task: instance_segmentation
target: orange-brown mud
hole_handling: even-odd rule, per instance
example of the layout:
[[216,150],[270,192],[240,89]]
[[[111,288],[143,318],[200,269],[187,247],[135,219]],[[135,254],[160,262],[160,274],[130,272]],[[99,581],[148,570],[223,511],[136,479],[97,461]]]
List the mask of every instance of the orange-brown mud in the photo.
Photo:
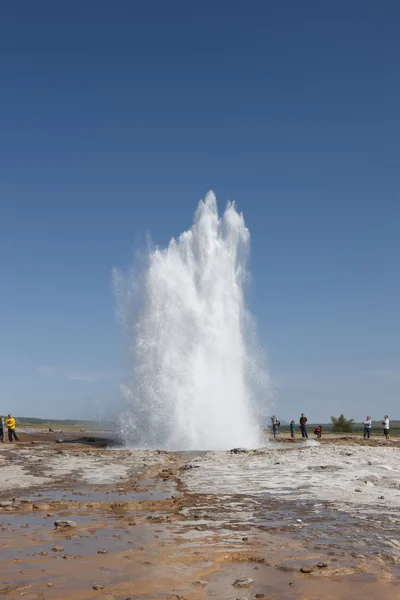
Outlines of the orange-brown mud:
[[[169,599],[180,600],[267,598],[271,600],[373,600],[384,597],[394,600],[400,599],[400,577],[399,560],[378,546],[371,552],[363,551],[355,538],[367,524],[355,523],[344,515],[327,510],[316,518],[306,506],[302,507],[303,521],[312,523],[307,529],[295,519],[297,507],[271,496],[263,499],[270,520],[265,520],[249,496],[217,496],[211,488],[196,492],[185,488],[182,477],[189,468],[192,456],[178,453],[107,450],[103,441],[70,436],[59,444],[44,434],[21,437],[22,443],[13,446],[3,445],[0,455],[0,473],[15,470],[14,484],[8,480],[7,489],[0,488],[0,597],[11,600],[23,597],[27,599],[123,600],[128,598],[146,600]],[[54,522],[61,519],[75,521],[75,527],[55,528]],[[95,470],[102,464],[108,467],[103,480],[96,480]],[[246,588],[233,587],[233,582],[240,577],[250,578]],[[254,519],[240,521],[235,516],[239,512],[251,512]],[[118,470],[124,462],[129,466],[124,470]],[[28,476],[30,485],[21,487]]]

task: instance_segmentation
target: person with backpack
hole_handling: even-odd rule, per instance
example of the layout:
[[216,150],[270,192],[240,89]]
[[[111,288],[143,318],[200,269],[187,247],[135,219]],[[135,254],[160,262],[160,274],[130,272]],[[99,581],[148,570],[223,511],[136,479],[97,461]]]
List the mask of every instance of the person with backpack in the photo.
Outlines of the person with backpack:
[[308,420],[306,416],[302,413],[299,421],[302,437],[308,439],[307,426],[307,422]]

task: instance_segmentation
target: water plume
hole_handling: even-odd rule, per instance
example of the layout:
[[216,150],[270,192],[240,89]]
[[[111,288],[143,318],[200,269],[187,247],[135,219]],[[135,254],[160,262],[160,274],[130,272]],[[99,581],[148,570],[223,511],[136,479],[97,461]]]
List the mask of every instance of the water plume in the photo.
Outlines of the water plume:
[[245,290],[248,277],[246,269],[249,252],[250,236],[242,215],[237,212],[234,203],[228,203],[222,218],[218,214],[215,195],[210,191],[204,200],[199,203],[192,227],[170,242],[167,248],[153,248],[148,251],[142,264],[127,275],[114,271],[114,282],[117,298],[118,313],[132,345],[132,379],[121,389],[127,406],[120,422],[121,435],[128,446],[180,450],[195,450],[226,449],[236,446],[255,447],[260,444],[260,409],[266,410],[268,379],[263,355],[256,341],[254,322],[245,305]]

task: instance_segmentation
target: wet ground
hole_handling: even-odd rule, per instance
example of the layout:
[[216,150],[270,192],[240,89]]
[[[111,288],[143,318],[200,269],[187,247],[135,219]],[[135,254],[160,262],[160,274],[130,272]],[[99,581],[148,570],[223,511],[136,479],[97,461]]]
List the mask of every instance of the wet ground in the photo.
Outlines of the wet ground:
[[[12,447],[6,444],[0,448],[0,471],[3,484],[0,493],[0,597],[8,599],[124,599],[128,598],[181,600],[257,598],[301,600],[358,599],[371,600],[386,595],[389,599],[400,600],[400,478],[398,445],[365,446],[348,440],[341,444],[298,446],[282,450],[278,445],[256,452],[192,454],[108,449],[94,440],[58,444],[39,436]],[[55,527],[56,520],[73,520],[73,526]],[[242,588],[232,585],[239,578],[245,578]]]

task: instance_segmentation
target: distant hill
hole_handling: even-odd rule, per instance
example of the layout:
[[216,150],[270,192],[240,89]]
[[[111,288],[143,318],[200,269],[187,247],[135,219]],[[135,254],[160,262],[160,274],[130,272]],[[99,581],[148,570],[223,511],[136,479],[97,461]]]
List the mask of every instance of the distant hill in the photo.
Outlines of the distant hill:
[[[98,421],[90,420],[64,419],[40,418],[20,416],[22,417],[15,417],[18,425],[20,426],[27,425],[43,425],[60,427],[65,426],[76,426],[95,427],[101,425]],[[329,431],[332,427],[332,423],[316,422],[315,423],[309,422],[308,425],[309,429],[315,428],[317,425],[321,425],[325,431]],[[400,420],[396,419],[397,420],[390,420],[390,428],[393,432],[400,431]],[[380,420],[372,421],[372,427],[374,430],[378,429],[382,429],[382,423]],[[364,427],[363,423],[354,423],[353,428],[353,432],[362,431]],[[282,430],[289,429],[289,422],[284,420],[280,420]],[[266,427],[270,427],[271,423],[271,419],[269,416],[263,424]],[[298,421],[296,421],[296,427],[299,426]]]
[[18,425],[60,425],[69,426],[78,425],[87,426],[96,424],[95,421],[84,420],[66,419],[37,418],[29,417],[15,417]]

